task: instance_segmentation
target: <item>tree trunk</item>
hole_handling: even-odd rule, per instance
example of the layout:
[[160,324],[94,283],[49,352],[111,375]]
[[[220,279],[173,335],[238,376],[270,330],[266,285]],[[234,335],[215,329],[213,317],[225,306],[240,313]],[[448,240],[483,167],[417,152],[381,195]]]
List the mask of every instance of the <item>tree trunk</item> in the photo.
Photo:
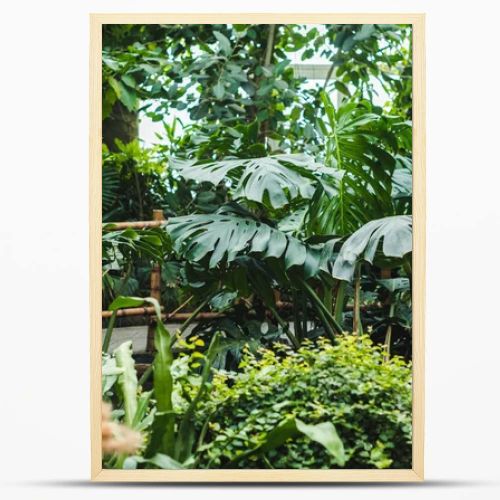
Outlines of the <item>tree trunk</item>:
[[[271,65],[274,49],[276,30],[276,25],[270,23],[268,30],[266,46],[263,64],[268,69]],[[259,137],[262,144],[266,144],[269,126],[269,118],[260,123]]]
[[103,138],[103,142],[111,151],[115,151],[119,148],[116,147],[115,140],[118,139],[125,144],[126,144],[138,138],[138,116],[137,112],[131,112],[118,100],[114,105],[111,114],[103,122],[102,130]]

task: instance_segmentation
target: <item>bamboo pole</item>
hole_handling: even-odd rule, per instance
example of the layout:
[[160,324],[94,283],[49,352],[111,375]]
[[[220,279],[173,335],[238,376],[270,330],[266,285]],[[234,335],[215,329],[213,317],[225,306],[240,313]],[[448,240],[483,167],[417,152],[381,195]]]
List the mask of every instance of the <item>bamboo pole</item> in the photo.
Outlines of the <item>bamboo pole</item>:
[[[158,301],[161,306],[161,267],[159,263],[155,262],[153,265],[150,278],[150,296]],[[154,340],[156,323],[155,319],[151,318],[147,336],[146,352],[151,353],[154,351]],[[162,225],[164,218],[163,210],[154,209],[153,212],[153,220]]]
[[[117,317],[149,316],[156,315],[154,307],[146,306],[148,307],[128,308],[117,310]],[[175,313],[163,313],[162,318],[168,322],[181,322],[186,320],[192,313],[186,312],[179,312]],[[213,319],[226,316],[224,314],[212,312],[201,312],[195,317],[198,319]],[[112,317],[112,311],[102,311],[102,318],[105,319]]]
[[[116,311],[116,317],[149,316],[155,314],[155,309],[151,306],[146,307],[127,308]],[[176,312],[174,313],[163,313],[162,317],[165,321],[176,322],[181,322],[187,319],[192,313],[188,312]],[[196,319],[214,319],[226,316],[224,313],[208,312],[200,312],[196,317]],[[366,310],[378,309],[384,306],[379,302],[368,305],[361,305],[360,310]],[[293,304],[288,302],[276,302],[276,310],[285,309],[289,309],[293,308]],[[102,312],[102,318],[106,319],[111,317],[113,313],[112,311],[106,310]],[[346,305],[345,310],[352,310],[354,306],[350,305]]]
[[390,268],[382,268],[380,271],[380,275],[381,279],[390,279],[392,274]]
[[[117,310],[117,317],[125,317],[147,315],[155,315],[155,308],[152,306],[143,306],[145,307],[126,308]],[[187,319],[191,313],[189,312],[184,313],[176,311],[168,314],[163,312],[162,317],[167,320],[171,319],[174,320],[178,319],[180,320]],[[225,316],[221,313],[201,312],[196,316],[201,318],[208,319]],[[285,308],[292,308],[293,304],[291,303],[278,301],[276,305],[278,309]],[[102,318],[106,319],[111,317],[114,311],[106,310],[102,312]],[[165,309],[161,306],[162,311]]]
[[139,229],[159,227],[168,221],[163,218],[163,214],[162,211],[155,211],[153,212],[160,212],[162,216],[157,219],[149,221],[143,221],[121,222],[115,222],[103,224],[106,231],[116,231],[128,229]]

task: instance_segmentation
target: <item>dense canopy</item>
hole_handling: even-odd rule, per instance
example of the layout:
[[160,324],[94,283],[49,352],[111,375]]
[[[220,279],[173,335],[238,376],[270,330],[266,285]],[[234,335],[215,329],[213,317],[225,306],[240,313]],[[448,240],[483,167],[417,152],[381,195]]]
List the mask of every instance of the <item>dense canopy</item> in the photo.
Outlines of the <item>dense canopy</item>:
[[[248,467],[410,467],[411,457],[411,372],[412,188],[412,89],[411,26],[397,25],[106,25],[103,32],[102,68],[103,74],[103,307],[115,312],[107,323],[103,359],[106,378],[102,395],[123,409],[125,423],[147,434],[145,447],[132,457],[112,455],[105,464],[110,467],[236,467],[240,451]],[[133,324],[116,316],[119,309],[142,306],[144,301],[155,307],[157,320],[154,363],[139,383],[135,374],[133,346],[126,345],[114,354],[106,353],[114,326]],[[270,401],[273,417],[260,427],[241,408],[232,416],[223,410],[229,401],[241,401],[249,411],[262,411],[245,399],[244,380],[273,368],[269,395],[285,364],[291,363],[308,391],[290,387],[293,403],[280,397]],[[364,403],[381,409],[352,410],[355,426],[335,404],[357,409],[357,397],[324,382],[324,376],[368,384],[376,372],[379,385]],[[112,223],[151,220],[153,210],[161,210],[165,221],[152,227],[118,229]],[[166,313],[182,312],[188,317],[176,334],[162,324],[160,305]],[[317,397],[324,388],[331,405],[320,414],[307,409],[307,392]],[[150,274],[161,266],[161,286],[153,299]],[[275,455],[292,438],[299,444],[288,447],[290,462]],[[322,370],[300,372],[315,357]],[[229,448],[219,447],[224,439],[236,440]],[[383,386],[389,390],[386,402],[380,400]],[[210,410],[213,400],[222,410]],[[400,401],[397,389],[406,395]]]

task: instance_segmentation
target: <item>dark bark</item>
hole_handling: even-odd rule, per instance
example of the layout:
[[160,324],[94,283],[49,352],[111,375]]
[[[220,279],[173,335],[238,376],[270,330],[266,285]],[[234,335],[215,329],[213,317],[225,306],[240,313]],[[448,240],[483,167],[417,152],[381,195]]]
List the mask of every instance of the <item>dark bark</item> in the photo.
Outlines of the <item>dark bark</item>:
[[114,105],[111,114],[103,122],[102,132],[103,136],[103,143],[112,151],[116,151],[117,149],[115,142],[117,138],[125,144],[127,144],[138,138],[138,116],[137,112],[131,112],[118,100]]
[[[270,23],[268,30],[266,47],[264,59],[263,63],[266,68],[271,65],[274,49],[276,30],[276,25]],[[267,119],[260,124],[259,137],[261,143],[266,144],[269,126],[269,120]]]

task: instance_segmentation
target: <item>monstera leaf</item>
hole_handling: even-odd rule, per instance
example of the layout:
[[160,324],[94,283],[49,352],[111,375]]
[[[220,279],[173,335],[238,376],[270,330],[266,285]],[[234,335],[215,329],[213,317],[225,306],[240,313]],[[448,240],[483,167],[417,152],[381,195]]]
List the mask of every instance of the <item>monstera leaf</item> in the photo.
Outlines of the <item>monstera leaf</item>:
[[308,199],[313,196],[319,175],[328,173],[328,169],[317,163],[311,158],[302,154],[284,154],[260,158],[238,159],[230,159],[200,163],[193,161],[173,161],[172,166],[177,169],[184,178],[200,182],[209,182],[216,185],[225,180],[232,181],[231,193],[234,199],[245,199],[254,201],[275,209],[281,208],[297,198]]
[[175,250],[190,262],[199,262],[209,255],[208,268],[215,268],[222,262],[232,263],[238,257],[246,255],[254,255],[264,259],[272,257],[283,260],[285,269],[289,269],[294,266],[303,266],[305,278],[313,276],[321,269],[325,272],[329,272],[328,264],[331,260],[333,249],[332,242],[319,245],[309,245],[302,242],[298,239],[252,217],[237,205],[232,203],[231,208],[223,207],[215,214],[196,214],[169,219],[166,229],[172,239]]
[[239,254],[250,253],[260,253],[265,257],[284,257],[287,268],[296,265],[304,264],[306,257],[306,246],[297,239],[254,219],[246,218],[233,214],[200,214],[171,218],[166,228],[174,242],[174,248],[190,261],[198,262],[210,253],[209,267],[214,268],[222,261],[232,262]]
[[[319,187],[309,206],[308,219],[311,233],[326,234],[330,233],[345,236],[351,234],[370,221],[386,216],[411,213],[411,161],[407,158],[395,154],[394,137],[386,119],[372,112],[372,107],[361,105],[354,101],[348,101],[335,108],[327,93],[321,92],[321,98],[327,119],[317,123],[325,141],[325,162],[340,174],[337,178],[330,177],[332,192]],[[393,137],[392,146],[387,142],[381,142],[380,137]]]
[[411,216],[404,215],[400,216],[393,216],[372,221],[366,224],[354,233],[345,241],[333,266],[332,275],[339,280],[351,281],[357,261],[361,258],[366,261],[373,263],[375,255],[381,241],[382,241],[382,251],[385,257],[401,258],[408,253],[412,251],[412,220]]

